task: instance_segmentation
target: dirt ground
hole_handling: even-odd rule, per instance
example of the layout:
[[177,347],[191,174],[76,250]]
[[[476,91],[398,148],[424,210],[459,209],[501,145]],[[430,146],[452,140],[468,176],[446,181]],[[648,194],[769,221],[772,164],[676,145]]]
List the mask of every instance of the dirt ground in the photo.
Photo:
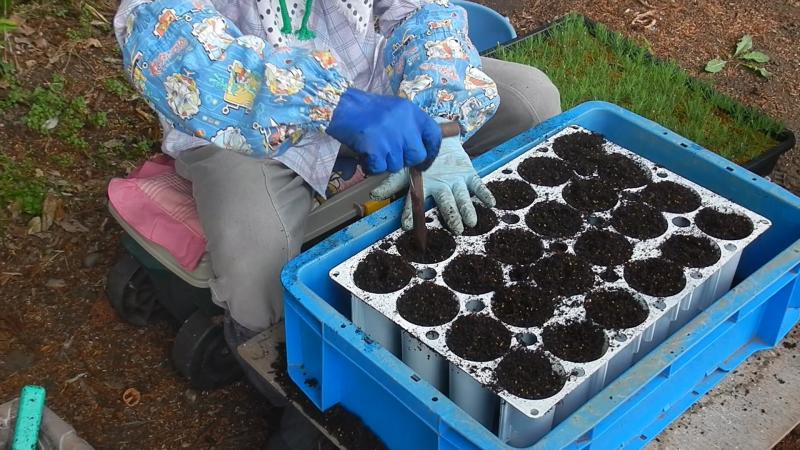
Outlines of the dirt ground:
[[[53,85],[53,74],[64,78],[63,98],[83,98],[90,112],[106,112],[106,123],[87,124],[78,131],[87,146],[66,145],[64,137],[48,136],[29,130],[31,102],[0,108],[0,153],[31,172],[20,175],[59,194],[50,196],[44,219],[57,222],[45,230],[31,229],[31,217],[17,208],[0,209],[0,403],[15,397],[23,384],[42,384],[48,389],[48,405],[98,448],[257,448],[264,443],[271,426],[271,410],[259,401],[255,391],[241,382],[221,390],[194,392],[173,370],[168,359],[175,330],[168,323],[142,329],[125,324],[111,311],[103,291],[106,274],[117,256],[120,230],[104,207],[106,181],[125,174],[146,156],[157,151],[159,131],[149,108],[115,82],[121,80],[119,54],[109,27],[116,1],[19,1],[15,12],[23,26],[0,42],[2,61],[16,68],[15,82],[0,78],[0,101],[17,85],[25,92]],[[711,77],[700,70],[709,58],[727,55],[743,33],[753,34],[757,48],[770,55],[773,77],[766,81],[740,67],[730,67],[713,77],[719,89],[782,120],[792,129],[800,129],[800,3],[796,0],[735,2],[643,0],[486,0],[488,4],[510,16],[520,35],[571,10],[579,11],[628,35],[648,40],[657,56],[673,59],[698,76]],[[800,194],[800,156],[793,152],[783,158],[772,179]],[[141,393],[138,403],[129,407],[121,394],[131,387]],[[644,25],[633,24],[638,16]]]

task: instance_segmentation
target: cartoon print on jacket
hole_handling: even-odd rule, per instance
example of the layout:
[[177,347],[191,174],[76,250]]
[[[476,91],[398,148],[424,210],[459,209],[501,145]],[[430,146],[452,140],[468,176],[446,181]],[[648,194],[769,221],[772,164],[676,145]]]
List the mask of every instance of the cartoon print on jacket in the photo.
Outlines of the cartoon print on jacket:
[[424,44],[428,58],[449,60],[456,59],[467,59],[467,56],[458,40],[452,37],[446,39],[441,41],[429,41]]
[[261,84],[262,78],[246,69],[240,61],[236,60],[228,67],[230,74],[223,98],[226,104],[222,111],[225,114],[229,114],[232,109],[244,108],[248,111],[252,109],[258,90]]
[[232,36],[226,32],[227,28],[227,24],[223,18],[218,16],[213,16],[205,19],[200,23],[193,25],[192,33],[202,45],[211,60],[218,60],[223,57],[225,49],[235,40]]
[[252,147],[247,142],[241,131],[237,128],[233,127],[228,127],[219,131],[211,138],[211,142],[223,148],[225,148],[248,155],[253,153]]
[[160,38],[164,37],[171,24],[177,19],[177,15],[174,9],[164,9],[158,19],[158,21],[153,31],[154,35]]
[[252,50],[257,53],[261,57],[263,57],[263,52],[266,46],[266,42],[262,39],[256,36],[248,35],[244,35],[246,36],[241,36],[235,39],[235,43],[236,42],[244,47]]
[[480,69],[469,65],[466,70],[466,75],[464,81],[464,85],[466,89],[482,89],[487,98],[492,99],[497,96],[497,87],[493,80]]
[[433,78],[427,74],[421,74],[411,80],[404,79],[400,84],[398,91],[398,96],[412,100],[413,100],[418,93],[427,89],[433,85]]
[[199,112],[201,103],[200,96],[195,80],[183,74],[173,74],[167,78],[164,84],[167,99],[167,103],[174,114],[182,119],[187,119],[195,115]]
[[271,63],[267,63],[265,72],[266,82],[270,92],[276,96],[274,101],[279,103],[286,101],[286,96],[291,96],[301,91],[305,87],[305,82],[303,72],[298,68],[281,69]]

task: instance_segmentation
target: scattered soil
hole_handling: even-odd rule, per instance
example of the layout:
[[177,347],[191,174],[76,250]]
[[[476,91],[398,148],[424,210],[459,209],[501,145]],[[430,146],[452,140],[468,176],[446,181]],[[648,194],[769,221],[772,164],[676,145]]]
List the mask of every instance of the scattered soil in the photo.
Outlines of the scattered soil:
[[654,238],[663,234],[667,229],[667,222],[662,213],[642,203],[634,202],[624,204],[612,213],[611,224],[616,230],[625,235],[633,238],[645,240]]
[[526,207],[532,203],[538,197],[531,186],[523,181],[515,179],[509,179],[507,180],[498,180],[487,183],[487,186],[493,194],[496,200],[496,208],[504,210],[517,210]]
[[511,394],[522,398],[536,400],[551,397],[558,393],[563,387],[567,379],[562,367],[558,367],[540,350],[531,350],[524,348],[517,348],[504,357],[495,369],[496,387],[505,390]]
[[627,262],[630,258],[633,252],[633,244],[628,241],[625,237],[615,232],[604,230],[590,230],[579,236],[574,246],[576,255],[587,260],[593,264],[603,266],[612,266],[621,264]]
[[408,260],[419,263],[429,264],[443,261],[453,254],[456,247],[456,243],[451,234],[442,229],[436,228],[429,228],[427,234],[427,247],[424,252],[419,248],[413,231],[409,231],[403,234],[397,239],[396,244],[399,253]]
[[501,229],[490,235],[485,245],[485,250],[487,255],[507,264],[531,264],[540,258],[543,254],[543,245],[541,240],[535,235],[528,231],[520,229]]
[[554,297],[541,289],[527,284],[515,284],[498,289],[491,300],[491,308],[496,317],[510,325],[520,327],[526,327],[541,326],[553,316],[555,304]]
[[589,263],[571,254],[560,253],[542,259],[530,269],[530,276],[535,280],[539,287],[557,295],[569,296],[581,293],[591,288],[595,281],[595,276]]
[[545,328],[542,333],[544,348],[561,359],[573,362],[589,362],[598,359],[604,355],[608,348],[608,340],[602,328],[588,321],[576,321],[563,324],[554,324]]
[[567,205],[554,201],[549,201],[536,204],[529,210],[525,217],[526,224],[535,232],[543,236],[553,238],[561,238],[573,236],[580,230],[583,224],[583,220],[580,213],[576,210]]
[[501,322],[484,314],[473,314],[458,318],[447,332],[446,341],[451,351],[460,357],[471,361],[484,362],[494,360],[507,352],[510,346],[512,334]]
[[681,184],[670,181],[664,181],[652,184],[641,191],[640,196],[642,200],[657,209],[661,211],[673,213],[685,213],[692,212],[701,206],[701,199],[699,194],[692,189]]
[[443,274],[443,279],[447,285],[459,292],[476,295],[486,293],[494,290],[503,284],[503,273],[501,267],[495,260],[479,255],[462,254],[454,258],[445,268]]
[[649,314],[649,309],[646,303],[629,291],[621,289],[605,289],[594,291],[588,294],[584,303],[587,318],[607,329],[626,329],[635,327],[644,322]]
[[567,164],[567,163],[560,159],[548,157],[531,157],[519,164],[517,171],[522,178],[531,183],[543,186],[558,186],[568,181],[573,172]]
[[422,326],[437,326],[448,322],[456,316],[460,308],[459,303],[454,293],[445,287],[431,282],[425,282],[416,285],[404,292],[397,301],[397,310],[402,317],[411,323]]
[[695,223],[702,231],[716,238],[727,240],[737,240],[746,238],[753,232],[754,226],[752,222],[748,217],[734,213],[728,213],[711,208],[704,208],[695,215]]
[[612,208],[617,204],[619,196],[617,191],[607,182],[598,178],[590,179],[575,179],[566,186],[563,191],[564,200],[573,207],[580,210],[589,212],[604,211]]
[[349,449],[376,450],[387,449],[386,445],[368,428],[367,428],[359,417],[349,412],[338,404],[324,413],[322,424],[330,433],[334,435],[342,446]]
[[623,277],[628,282],[629,286],[639,292],[656,297],[666,297],[677,294],[685,287],[686,281],[682,268],[678,265],[672,262],[662,258],[653,258],[649,259],[633,261],[625,265]]
[[555,153],[570,164],[575,172],[585,176],[591,175],[597,170],[598,161],[604,156],[603,145],[605,141],[602,135],[593,133],[579,132],[575,132],[555,139],[552,146]]
[[614,186],[621,189],[642,187],[651,181],[651,176],[648,170],[630,157],[620,154],[612,154],[602,158],[598,164],[598,176]]
[[354,281],[357,286],[365,291],[373,293],[387,293],[396,291],[407,285],[415,273],[414,268],[399,256],[386,253],[378,250],[367,255],[363,261],[359,263],[353,276]]
[[463,233],[464,236],[476,236],[486,234],[498,225],[498,220],[494,211],[480,204],[476,203],[475,208],[477,215],[477,223],[475,227],[465,227]]
[[663,258],[670,260],[682,266],[696,268],[707,267],[716,263],[721,258],[721,252],[717,243],[707,237],[694,236],[690,235],[675,235],[666,240],[660,247]]

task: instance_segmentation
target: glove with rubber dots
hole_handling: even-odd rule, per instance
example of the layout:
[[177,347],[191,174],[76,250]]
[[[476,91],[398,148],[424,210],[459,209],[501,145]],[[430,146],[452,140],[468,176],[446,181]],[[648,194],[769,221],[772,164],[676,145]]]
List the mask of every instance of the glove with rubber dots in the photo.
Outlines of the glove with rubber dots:
[[344,93],[334,111],[326,133],[349,147],[361,156],[363,165],[368,174],[378,174],[386,171],[397,172],[408,166],[412,166],[436,157],[442,137],[437,123],[410,101],[397,97],[372,94],[349,87]]
[[[462,234],[465,227],[474,227],[477,223],[477,213],[469,195],[473,194],[488,207],[495,207],[495,200],[491,192],[484,184],[475,170],[469,157],[463,148],[460,137],[443,138],[438,156],[426,171],[422,172],[425,197],[432,195],[447,226],[456,236]],[[393,174],[371,192],[371,197],[376,200],[386,199],[408,187],[410,178],[408,168],[400,172]],[[403,229],[408,230],[413,229],[413,219],[410,196],[407,196],[401,219]]]

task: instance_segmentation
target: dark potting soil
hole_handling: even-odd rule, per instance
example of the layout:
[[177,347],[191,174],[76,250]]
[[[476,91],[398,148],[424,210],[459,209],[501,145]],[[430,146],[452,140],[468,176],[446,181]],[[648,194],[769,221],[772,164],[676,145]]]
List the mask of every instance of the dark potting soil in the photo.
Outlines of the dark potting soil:
[[584,303],[587,318],[607,329],[623,329],[632,328],[644,322],[649,314],[649,309],[646,303],[629,291],[621,289],[603,289],[589,293]]
[[496,203],[496,208],[504,210],[517,210],[528,206],[535,200],[537,196],[534,190],[529,184],[517,179],[508,179],[506,180],[498,180],[487,183],[487,186],[495,197]]
[[695,223],[702,231],[714,237],[726,240],[736,240],[743,239],[750,235],[754,230],[754,226],[752,222],[748,217],[731,212],[727,213],[711,208],[704,208],[699,211],[695,217]]
[[682,268],[678,265],[672,262],[662,258],[651,258],[642,260],[632,261],[625,265],[623,276],[631,288],[644,294],[656,297],[666,297],[677,294],[685,287],[686,281]]
[[510,325],[521,327],[541,326],[553,316],[555,305],[554,296],[534,286],[520,283],[502,287],[495,292],[491,301],[491,308],[496,317]]
[[587,260],[593,264],[603,266],[612,266],[621,264],[627,262],[630,258],[633,252],[633,244],[620,234],[611,231],[603,230],[589,230],[579,236],[574,246],[576,255]]
[[357,287],[371,293],[387,293],[396,291],[407,285],[415,273],[414,268],[401,257],[397,255],[389,254],[383,251],[378,250],[370,253],[359,263],[353,275],[353,279]]
[[667,222],[662,213],[657,210],[642,203],[636,202],[623,204],[612,213],[611,224],[615,229],[624,235],[638,239],[651,239],[662,235],[667,229]]
[[721,258],[721,252],[717,243],[707,237],[694,236],[690,235],[673,235],[664,242],[660,247],[662,257],[672,261],[682,266],[696,268],[707,267],[716,263]]
[[465,227],[463,233],[464,236],[476,236],[486,234],[498,225],[498,220],[495,212],[481,204],[476,203],[475,208],[477,215],[477,223],[475,227]]
[[421,250],[418,245],[413,231],[406,232],[399,237],[396,242],[396,246],[400,254],[407,259],[414,262],[427,264],[440,262],[448,258],[455,251],[456,243],[451,234],[442,229],[436,228],[429,228],[427,234],[427,247],[425,251]]
[[701,199],[699,194],[690,188],[680,184],[670,181],[663,181],[657,183],[651,184],[641,191],[640,195],[643,201],[661,211],[673,213],[687,213],[695,210],[701,206]]
[[487,255],[507,264],[531,264],[543,255],[543,245],[541,240],[535,235],[528,231],[520,229],[501,229],[491,234],[488,239],[485,245],[485,250]]
[[512,334],[501,322],[484,314],[473,314],[460,317],[455,321],[447,333],[446,340],[448,347],[457,355],[471,361],[484,362],[493,360],[501,356],[510,348]]
[[604,140],[603,135],[583,132],[578,132],[562,136],[554,140],[552,147],[554,152],[560,157],[569,163],[576,172],[582,175],[587,176],[593,174],[597,168],[598,161],[604,156],[603,146]]
[[571,168],[562,160],[556,158],[546,157],[531,157],[520,163],[517,170],[520,176],[527,181],[534,184],[544,186],[558,186],[568,181],[573,172]]
[[422,326],[434,326],[441,325],[450,321],[457,315],[460,308],[458,301],[454,293],[446,287],[430,282],[426,282],[416,285],[404,292],[397,301],[397,310],[402,317],[411,323]]
[[621,189],[634,188],[643,186],[651,181],[651,176],[649,170],[641,165],[630,157],[620,154],[612,154],[602,158],[598,163],[598,176],[613,185]]
[[567,205],[554,201],[549,201],[536,204],[529,210],[525,217],[526,225],[535,232],[543,236],[555,238],[568,237],[572,236],[578,232],[582,227],[583,221],[580,213],[576,210]]
[[542,333],[544,348],[561,359],[573,362],[588,362],[593,361],[603,356],[607,350],[608,346],[607,338],[602,328],[589,321],[574,321],[563,324],[554,324],[545,328]]
[[570,296],[584,292],[590,288],[595,283],[595,275],[589,263],[573,254],[560,253],[543,258],[530,269],[530,275],[540,288],[556,295]]
[[566,381],[566,376],[563,369],[558,370],[550,359],[540,350],[532,350],[524,348],[517,348],[505,356],[498,365],[495,371],[495,383],[497,388],[505,390],[511,394],[522,398],[536,400],[551,397],[559,392],[563,387]]
[[579,210],[591,212],[598,211],[604,211],[612,208],[617,204],[619,196],[617,190],[604,180],[597,178],[589,179],[574,179],[564,188],[563,193],[564,200],[571,206]]
[[476,295],[486,293],[494,290],[503,284],[503,273],[501,267],[495,260],[479,255],[462,254],[454,258],[444,269],[443,276],[445,283],[453,289],[459,292]]

